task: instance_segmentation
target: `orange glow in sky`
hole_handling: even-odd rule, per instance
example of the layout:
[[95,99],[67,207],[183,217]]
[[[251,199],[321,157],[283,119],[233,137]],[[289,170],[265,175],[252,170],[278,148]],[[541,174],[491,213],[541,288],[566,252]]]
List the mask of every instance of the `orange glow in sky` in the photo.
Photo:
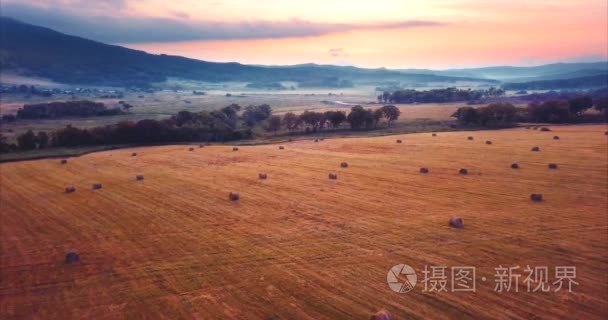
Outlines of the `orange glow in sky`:
[[[127,29],[129,21],[142,23],[140,35],[165,32],[163,23],[151,19],[163,19],[184,25],[183,34],[189,34],[186,38],[172,40],[172,34],[156,41],[144,37],[137,39],[137,33],[126,41],[111,41],[125,46],[152,52],[186,56],[211,61],[233,61],[250,64],[282,64],[315,63],[397,68],[441,68],[490,65],[530,65],[561,61],[593,61],[606,60],[608,56],[608,0],[373,0],[171,0],[99,0],[95,2],[80,0],[41,0],[31,3],[20,0],[3,0],[9,3],[19,3],[57,11],[60,7],[65,13],[92,20],[110,16],[121,20]],[[146,25],[151,25],[156,29],[147,31]]]

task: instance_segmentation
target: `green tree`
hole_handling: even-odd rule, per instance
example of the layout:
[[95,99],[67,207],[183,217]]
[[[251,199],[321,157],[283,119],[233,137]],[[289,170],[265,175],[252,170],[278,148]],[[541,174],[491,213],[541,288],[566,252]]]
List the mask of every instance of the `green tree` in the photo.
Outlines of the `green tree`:
[[275,135],[277,131],[280,130],[282,124],[282,120],[280,116],[276,115],[272,115],[268,120],[268,124],[266,128],[267,131],[271,131],[275,133]]
[[41,149],[48,147],[49,143],[49,137],[47,133],[42,131],[41,131],[37,133],[36,140],[38,144],[38,148]]
[[399,118],[401,113],[400,109],[393,105],[386,105],[381,108],[383,115],[387,120],[388,126],[390,127],[393,122]]
[[577,116],[581,116],[585,111],[593,106],[593,102],[591,98],[587,96],[578,96],[578,97],[568,100],[570,113],[575,115]]
[[36,148],[36,136],[33,132],[32,130],[28,130],[27,132],[18,136],[17,139],[18,145],[20,149],[27,150],[31,150]]

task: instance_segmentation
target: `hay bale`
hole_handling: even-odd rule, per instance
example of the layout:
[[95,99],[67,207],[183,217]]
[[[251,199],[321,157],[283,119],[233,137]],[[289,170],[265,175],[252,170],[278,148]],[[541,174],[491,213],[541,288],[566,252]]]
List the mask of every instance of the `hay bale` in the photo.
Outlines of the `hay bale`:
[[229,200],[232,201],[238,201],[240,199],[240,195],[239,194],[234,192],[230,192],[229,195]]
[[203,148],[206,146],[203,144],[199,144],[199,148]]
[[190,147],[189,150],[190,151],[194,151],[194,148]]
[[134,157],[135,156],[137,156],[137,153],[134,152],[130,155]]
[[539,202],[543,201],[543,197],[542,194],[538,194],[534,193],[530,195],[530,200],[534,201],[535,202]]
[[401,142],[402,144],[402,140],[398,139],[397,141],[396,139],[396,143],[400,144]]
[[66,159],[62,159],[60,162],[60,164],[67,164],[68,162],[68,160]]
[[466,139],[470,140],[474,140],[475,139],[471,136],[470,136]]
[[319,142],[319,139],[315,139],[314,142],[317,142],[315,143]]
[[259,173],[258,177],[260,178],[258,179],[265,180],[267,179],[267,174],[265,173]]
[[520,168],[518,164],[519,163],[512,163],[511,166],[512,169],[518,169]]
[[383,309],[373,314],[370,318],[370,320],[392,320],[393,318],[392,316],[387,310]]
[[292,142],[293,140],[294,139],[290,138],[289,137],[288,142]]
[[539,130],[545,132],[551,131],[551,129],[547,127],[543,127]]
[[429,169],[425,167],[421,167],[423,168],[420,168],[419,172],[424,174],[429,173]]
[[455,228],[460,229],[464,228],[464,222],[462,218],[457,216],[452,216],[449,220],[449,226]]
[[97,190],[102,188],[102,184],[100,183],[95,183],[92,185],[92,189],[95,190]]
[[484,144],[491,145],[492,143],[492,141],[488,140],[484,142],[486,143]]
[[608,131],[605,131],[604,134],[607,135],[608,135]]
[[140,181],[144,180],[144,176],[142,175],[136,175],[136,181]]
[[279,150],[283,150],[284,148],[284,146],[279,146]]
[[231,150],[235,151],[239,151],[239,148],[237,147],[233,147],[233,149]]
[[65,193],[72,193],[76,191],[75,187],[73,186],[68,186],[66,187],[65,188]]
[[348,167],[348,163],[347,162],[343,162],[340,164],[341,168],[347,168]]
[[459,174],[463,175],[467,175],[468,174],[468,170],[466,168],[462,168],[459,170]]
[[535,152],[539,152],[540,151],[540,147],[536,146],[532,148],[531,151]]
[[75,264],[79,262],[79,255],[76,251],[72,250],[70,250],[65,256],[65,263],[68,264]]
[[438,135],[436,133],[432,133],[432,136],[435,137]]
[[553,136],[553,139],[556,140],[560,140],[560,137],[558,136]]
[[550,163],[549,165],[548,163],[548,168],[551,169],[558,169],[558,165],[554,163]]
[[329,177],[330,180],[337,180],[337,174],[335,173],[329,173],[328,177]]

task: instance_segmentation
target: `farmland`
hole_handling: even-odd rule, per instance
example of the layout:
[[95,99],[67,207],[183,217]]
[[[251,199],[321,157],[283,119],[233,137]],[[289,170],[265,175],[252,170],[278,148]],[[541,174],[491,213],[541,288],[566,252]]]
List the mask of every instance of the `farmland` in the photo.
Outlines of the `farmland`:
[[[502,318],[521,319],[602,319],[608,310],[608,198],[608,148],[605,124],[578,126],[553,126],[551,132],[521,128],[495,131],[428,133],[378,137],[294,141],[283,145],[240,146],[237,153],[224,144],[189,150],[189,145],[179,145],[111,150],[72,158],[64,165],[53,159],[0,164],[0,318],[189,318],[214,319],[368,319],[371,314],[384,307],[398,319]],[[478,292],[423,292],[423,283],[404,295],[391,291],[385,282],[390,267],[403,263],[415,268],[420,279],[425,266],[476,266]],[[528,293],[520,278],[519,292],[494,292],[495,267],[534,266],[576,266],[578,283],[571,291]],[[66,266],[63,256],[72,248],[80,254],[80,263]],[[451,229],[446,222],[453,214],[464,218],[465,229]],[[543,202],[530,202],[531,193],[543,194]],[[229,192],[239,192],[240,201],[228,201]],[[77,190],[69,195],[63,192],[68,184]],[[103,189],[91,190],[92,183],[102,183]],[[558,170],[548,170],[549,162],[559,164]],[[258,180],[258,173],[268,173],[268,180]],[[468,168],[469,175],[458,175],[460,168]],[[337,180],[328,180],[328,173],[337,173]],[[419,173],[420,167],[430,168],[428,174]],[[145,175],[144,181],[135,181],[138,174]],[[533,146],[540,146],[540,152],[530,152]],[[521,167],[516,170],[509,166],[515,162]],[[344,160],[349,168],[339,167]]]

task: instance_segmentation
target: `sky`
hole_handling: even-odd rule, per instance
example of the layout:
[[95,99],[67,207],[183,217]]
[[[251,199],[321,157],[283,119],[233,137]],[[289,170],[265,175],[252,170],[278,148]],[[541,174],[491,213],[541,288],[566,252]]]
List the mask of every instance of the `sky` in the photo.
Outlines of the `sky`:
[[38,0],[2,0],[0,14],[69,34],[150,52],[185,56],[210,61],[273,65],[312,63],[346,65],[374,68],[433,68],[440,69],[497,65],[534,65],[557,62],[578,62],[608,60],[608,1],[604,0],[318,0]]

